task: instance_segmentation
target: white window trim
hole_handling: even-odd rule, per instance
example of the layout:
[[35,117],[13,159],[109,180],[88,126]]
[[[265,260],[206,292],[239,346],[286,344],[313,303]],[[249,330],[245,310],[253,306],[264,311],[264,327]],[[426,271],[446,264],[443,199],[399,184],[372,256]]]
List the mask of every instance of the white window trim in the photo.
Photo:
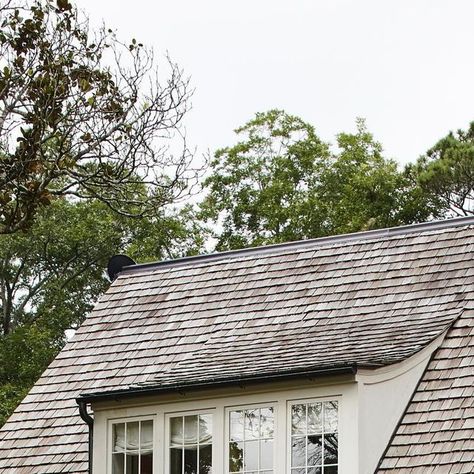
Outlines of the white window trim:
[[[340,441],[339,438],[341,416],[340,413],[340,407],[342,398],[340,395],[333,397],[320,397],[288,400],[286,410],[286,418],[289,424],[288,428],[286,431],[286,442],[287,456],[286,465],[287,473],[291,473],[291,454],[292,438],[291,427],[292,405],[298,404],[323,403],[327,401],[338,401],[338,432],[337,430],[338,438],[338,458],[339,458]],[[338,459],[338,472],[340,472],[340,463]]]
[[129,404],[122,408],[107,408],[94,410],[95,420],[94,454],[107,449],[107,456],[94,455],[94,467],[93,474],[111,474],[111,422],[130,421],[149,419],[154,419],[154,437],[155,441],[154,464],[154,474],[168,474],[169,446],[169,432],[168,421],[171,416],[182,416],[188,414],[213,413],[213,474],[228,473],[228,442],[229,436],[228,413],[234,409],[268,406],[273,406],[275,410],[274,467],[274,474],[290,474],[290,452],[289,433],[287,428],[289,407],[295,402],[337,400],[339,408],[339,424],[338,428],[339,440],[339,474],[354,474],[354,466],[358,466],[359,461],[358,448],[358,402],[357,385],[353,383],[343,383],[332,385],[294,388],[276,391],[265,391],[250,393],[232,396],[210,396],[192,399],[190,395],[179,397],[182,401],[169,399],[160,403],[156,400],[146,405],[136,406]]
[[203,415],[208,414],[212,415],[212,464],[214,467],[215,459],[215,442],[214,427],[216,416],[216,410],[214,409],[210,410],[202,409],[200,410],[188,410],[180,412],[173,412],[164,414],[164,444],[165,448],[164,457],[165,472],[169,472],[170,452],[170,418],[176,417],[180,417],[194,415]]
[[[140,421],[153,421],[153,440],[156,447],[156,433],[157,429],[156,414],[151,414],[149,415],[145,415],[126,417],[116,418],[112,418],[108,420],[107,427],[107,455],[105,456],[107,459],[107,473],[112,473],[113,445],[113,425],[121,423],[130,423]],[[153,452],[153,464],[155,465],[156,448]]]
[[230,406],[225,408],[224,417],[224,431],[225,435],[224,439],[225,443],[224,450],[224,457],[225,467],[224,473],[229,474],[229,457],[230,427],[230,412],[238,410],[249,410],[253,409],[273,407],[274,411],[274,434],[273,441],[274,439],[273,452],[273,471],[275,472],[278,460],[277,457],[276,441],[279,421],[278,416],[279,409],[278,402],[269,402],[265,403],[258,403],[243,405]]

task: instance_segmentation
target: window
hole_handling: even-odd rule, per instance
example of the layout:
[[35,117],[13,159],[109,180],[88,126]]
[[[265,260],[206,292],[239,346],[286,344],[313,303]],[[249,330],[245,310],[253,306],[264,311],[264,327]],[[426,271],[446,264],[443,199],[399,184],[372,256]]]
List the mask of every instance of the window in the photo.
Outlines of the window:
[[338,470],[338,401],[333,401],[316,402],[291,404],[291,452],[290,456],[291,468],[291,474],[337,474]]
[[274,413],[273,407],[229,411],[229,472],[241,474],[272,474],[273,464]]
[[170,426],[169,455],[169,474],[211,474],[212,470],[212,415],[208,414],[199,414],[201,415],[178,416],[174,416],[169,419]]
[[117,423],[112,424],[112,474],[153,474],[153,420],[136,421]]

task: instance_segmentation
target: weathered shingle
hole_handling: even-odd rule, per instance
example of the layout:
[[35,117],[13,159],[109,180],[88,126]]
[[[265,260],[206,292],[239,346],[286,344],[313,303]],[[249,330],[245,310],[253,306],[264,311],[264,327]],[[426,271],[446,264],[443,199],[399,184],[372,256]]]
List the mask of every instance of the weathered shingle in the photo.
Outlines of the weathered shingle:
[[[270,373],[349,365],[380,366],[403,360],[421,349],[462,315],[474,283],[474,227],[460,224],[439,229],[407,229],[405,234],[362,234],[350,239],[325,239],[285,246],[162,265],[139,267],[123,272],[106,293],[73,338],[54,361],[0,432],[0,471],[15,474],[82,473],[87,471],[87,428],[79,417],[74,399],[80,394],[142,387],[192,384],[197,381],[210,383],[231,378],[263,376]],[[452,357],[445,354],[436,370],[456,371],[461,367],[449,366]],[[468,387],[454,385],[451,389],[461,399]],[[421,391],[416,403],[428,402],[428,391]],[[438,456],[446,453],[431,452],[420,456]],[[467,326],[458,328],[466,338]],[[461,443],[466,439],[453,439],[448,442]],[[395,456],[388,456],[387,463],[394,462]],[[401,443],[395,447],[402,450],[407,448]],[[409,437],[414,434],[407,432],[400,435]],[[429,426],[438,422],[427,420]]]

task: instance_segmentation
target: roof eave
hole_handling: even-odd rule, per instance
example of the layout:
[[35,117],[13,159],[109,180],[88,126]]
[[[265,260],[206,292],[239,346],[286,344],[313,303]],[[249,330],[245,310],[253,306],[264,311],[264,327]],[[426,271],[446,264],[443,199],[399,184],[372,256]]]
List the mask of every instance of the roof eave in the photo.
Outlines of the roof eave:
[[300,371],[268,374],[244,377],[233,377],[228,379],[214,380],[207,382],[202,382],[178,384],[159,386],[136,387],[127,389],[110,391],[88,393],[82,394],[76,399],[77,403],[89,403],[107,401],[116,401],[127,400],[133,398],[143,397],[187,391],[191,390],[196,391],[223,388],[248,384],[256,384],[278,382],[299,379],[314,379],[327,376],[348,375],[354,375],[358,372],[356,363],[347,365]]

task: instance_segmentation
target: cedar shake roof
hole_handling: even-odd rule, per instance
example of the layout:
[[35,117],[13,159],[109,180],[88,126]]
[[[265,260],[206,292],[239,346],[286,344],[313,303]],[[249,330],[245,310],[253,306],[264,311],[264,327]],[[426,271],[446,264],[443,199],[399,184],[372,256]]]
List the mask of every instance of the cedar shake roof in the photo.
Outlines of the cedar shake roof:
[[[75,398],[82,394],[173,387],[182,387],[305,371],[318,371],[353,366],[378,367],[406,359],[424,347],[456,321],[468,321],[469,317],[459,319],[472,296],[474,239],[474,219],[458,219],[448,222],[413,226],[200,257],[127,268],[121,273],[74,336],[46,371],[0,432],[0,473],[22,474],[87,473],[87,426],[79,417]],[[449,389],[443,377],[438,388],[447,397],[446,406],[456,410],[457,399],[464,394],[473,408],[474,398],[467,388]],[[472,359],[464,349],[451,348],[458,357]],[[403,462],[395,459],[397,443],[384,462]],[[433,412],[442,426],[445,420],[436,406]],[[407,420],[400,429],[412,426],[408,411]],[[403,430],[394,442],[404,443]],[[451,364],[448,359],[435,369]]]
[[406,410],[377,472],[381,474],[424,474],[428,473],[459,474],[472,474],[474,470],[474,304],[472,300],[469,306],[449,331],[444,341],[432,358]]

